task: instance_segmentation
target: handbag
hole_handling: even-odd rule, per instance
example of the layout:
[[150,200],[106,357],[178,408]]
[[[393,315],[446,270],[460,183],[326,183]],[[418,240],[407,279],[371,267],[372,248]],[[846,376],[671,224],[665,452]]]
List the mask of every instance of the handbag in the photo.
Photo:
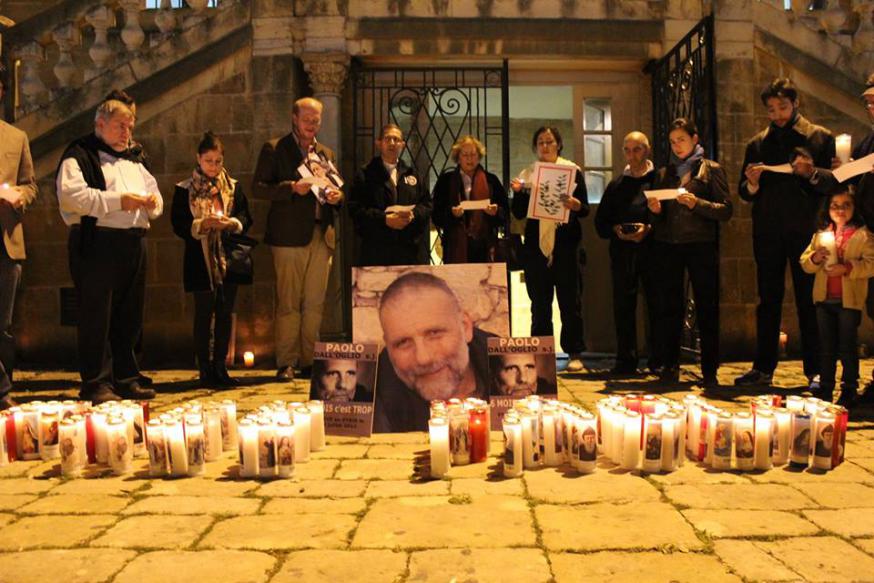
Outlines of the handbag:
[[226,234],[222,239],[226,261],[226,268],[225,281],[242,285],[249,285],[253,284],[254,266],[252,251],[258,244],[257,240],[242,234]]

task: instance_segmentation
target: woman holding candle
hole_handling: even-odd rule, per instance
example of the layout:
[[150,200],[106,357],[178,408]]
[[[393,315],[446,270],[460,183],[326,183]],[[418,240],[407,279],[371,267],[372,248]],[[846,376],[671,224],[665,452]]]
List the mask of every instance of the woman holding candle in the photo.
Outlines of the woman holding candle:
[[[582,172],[573,161],[560,157],[563,146],[561,134],[556,127],[541,127],[534,132],[532,146],[538,157],[539,162],[571,166],[576,168],[574,193],[561,202],[570,212],[569,221],[563,224],[554,221],[526,219],[523,257],[526,288],[531,302],[531,336],[553,336],[552,313],[553,294],[557,295],[562,324],[560,343],[562,349],[571,356],[566,371],[579,372],[584,369],[580,356],[585,349],[582,312],[582,229],[580,220],[590,214],[585,182]],[[530,184],[534,168],[533,163],[510,182],[513,192],[512,211],[517,220],[526,218],[530,197]]]
[[813,293],[820,339],[820,363],[821,371],[820,388],[814,392],[814,396],[831,402],[835,383],[836,359],[840,358],[843,369],[839,404],[849,408],[855,401],[859,375],[859,358],[857,348],[857,332],[868,291],[868,278],[874,276],[874,240],[871,233],[864,225],[860,214],[856,212],[854,197],[848,186],[838,186],[827,195],[819,219],[820,232],[815,234],[806,250],[801,254],[800,263],[804,271],[815,275]]
[[[185,241],[184,268],[184,285],[186,292],[193,292],[195,301],[194,336],[201,385],[209,387],[228,387],[238,385],[237,381],[229,376],[225,363],[230,342],[231,320],[238,284],[251,283],[251,279],[229,272],[225,247],[229,234],[244,234],[252,224],[247,200],[240,183],[233,179],[224,167],[223,146],[221,139],[207,131],[198,147],[196,159],[197,163],[191,177],[177,184],[173,202],[172,221],[174,232]],[[214,334],[210,333],[214,319]]]
[[[440,176],[433,190],[433,222],[442,232],[443,262],[447,264],[456,263],[480,263],[494,261],[499,229],[506,224],[508,205],[506,194],[497,176],[486,171],[480,163],[486,152],[485,146],[474,136],[466,135],[459,138],[452,147],[450,156],[457,165],[454,169],[448,170]],[[474,203],[481,200],[485,206],[481,209],[465,209],[463,203]]]
[[672,122],[669,135],[671,151],[670,163],[658,171],[653,189],[679,189],[677,199],[663,202],[656,198],[648,198],[647,202],[652,218],[654,240],[652,254],[655,272],[660,274],[657,284],[654,344],[662,352],[656,359],[661,363],[660,378],[666,382],[677,382],[679,378],[679,358],[685,308],[684,273],[688,272],[695,298],[696,317],[701,341],[701,366],[704,386],[717,386],[717,371],[719,364],[719,222],[727,221],[733,215],[725,172],[716,162],[706,159],[696,126],[689,120],[680,117]]

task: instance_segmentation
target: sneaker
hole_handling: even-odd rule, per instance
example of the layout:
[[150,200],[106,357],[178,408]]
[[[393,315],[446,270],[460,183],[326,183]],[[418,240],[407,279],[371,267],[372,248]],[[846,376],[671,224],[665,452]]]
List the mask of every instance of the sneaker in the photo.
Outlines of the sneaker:
[[752,369],[742,375],[735,378],[734,383],[735,386],[766,385],[770,385],[772,381],[772,375],[755,369]]
[[565,370],[567,372],[574,373],[578,373],[584,371],[584,365],[581,359],[575,357],[570,359]]
[[289,381],[294,380],[294,369],[290,366],[283,366],[278,369],[276,375],[276,379],[280,381]]

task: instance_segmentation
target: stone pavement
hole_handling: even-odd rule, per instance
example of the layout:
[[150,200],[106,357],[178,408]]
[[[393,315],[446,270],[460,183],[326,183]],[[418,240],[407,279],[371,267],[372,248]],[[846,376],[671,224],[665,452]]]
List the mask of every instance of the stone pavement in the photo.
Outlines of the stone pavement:
[[[589,477],[558,469],[527,471],[522,479],[502,479],[494,454],[488,463],[452,468],[448,480],[423,480],[417,458],[428,453],[425,433],[380,435],[367,439],[329,438],[329,447],[296,468],[296,479],[265,482],[237,479],[237,462],[232,453],[209,465],[203,478],[152,480],[146,476],[146,462],[138,459],[134,476],[119,478],[103,473],[76,480],[60,480],[57,463],[19,462],[0,468],[0,583],[157,582],[442,582],[703,581],[874,581],[874,414],[870,407],[852,414],[846,463],[826,475],[778,468],[765,473],[712,472],[688,462],[674,474],[645,476],[615,469],[606,461]],[[611,391],[643,390],[677,397],[694,388],[689,382],[665,390],[642,379],[612,380],[591,372],[560,378],[560,398],[590,406]],[[266,371],[245,371],[247,387],[214,395],[237,399],[243,412],[273,399],[301,400],[307,391],[306,383],[274,384]],[[212,392],[195,388],[192,371],[165,371],[155,374],[160,394],[152,408],[160,412],[192,398],[209,399]],[[21,373],[15,377],[30,392],[16,394],[21,400],[67,398],[76,395],[73,373]],[[728,409],[744,409],[753,391],[724,388],[704,395]],[[787,393],[803,383],[798,362],[781,363],[776,392]],[[746,368],[746,364],[725,365],[719,374],[724,383]]]

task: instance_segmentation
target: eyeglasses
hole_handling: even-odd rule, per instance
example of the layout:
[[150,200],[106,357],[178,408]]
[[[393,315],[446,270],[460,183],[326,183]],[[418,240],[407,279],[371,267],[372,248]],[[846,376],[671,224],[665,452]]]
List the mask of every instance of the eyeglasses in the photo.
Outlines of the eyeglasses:
[[538,141],[537,144],[538,147],[546,147],[551,146],[556,144],[557,142],[553,140],[549,140],[551,141]]
[[394,137],[388,136],[390,137],[383,137],[382,140],[383,142],[391,144],[403,143],[405,139],[401,138]]
[[843,204],[831,204],[829,207],[830,210],[837,211],[846,210],[850,210],[854,208],[854,203],[845,203]]

